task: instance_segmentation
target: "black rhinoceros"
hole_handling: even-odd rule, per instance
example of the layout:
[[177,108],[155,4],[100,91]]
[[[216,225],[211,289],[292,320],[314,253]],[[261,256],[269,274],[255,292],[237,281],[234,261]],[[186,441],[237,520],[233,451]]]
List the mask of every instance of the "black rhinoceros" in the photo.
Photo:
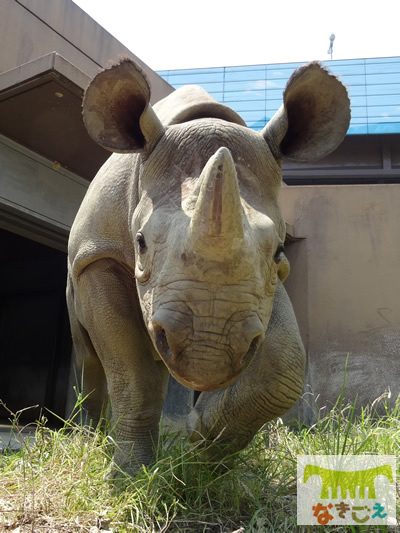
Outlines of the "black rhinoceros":
[[83,395],[89,394],[85,405],[91,418],[98,421],[104,400],[109,397],[116,428],[115,463],[129,473],[152,460],[169,373],[183,385],[201,392],[188,419],[189,432],[213,439],[218,435],[236,451],[246,446],[263,423],[283,414],[293,405],[303,388],[305,354],[292,307],[282,283],[290,270],[284,254],[285,226],[278,204],[282,160],[307,162],[326,156],[338,146],[347,131],[350,116],[348,94],[341,83],[315,62],[295,70],[285,89],[283,105],[260,133],[249,129],[235,111],[216,101],[199,87],[187,86],[179,89],[151,108],[149,84],[140,68],[128,59],[96,75],[87,90],[83,102],[84,121],[91,137],[107,150],[115,152],[99,171],[90,186],[74,222],[69,241],[69,269],[67,295],[73,339],[79,368],[83,373]]

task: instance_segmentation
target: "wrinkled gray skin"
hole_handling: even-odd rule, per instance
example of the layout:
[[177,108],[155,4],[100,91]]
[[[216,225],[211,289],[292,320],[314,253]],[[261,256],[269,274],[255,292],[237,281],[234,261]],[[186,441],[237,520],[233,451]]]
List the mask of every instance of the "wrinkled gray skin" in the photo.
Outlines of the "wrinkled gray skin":
[[282,160],[311,161],[327,155],[341,142],[349,124],[349,102],[345,88],[315,62],[294,72],[284,93],[284,104],[261,133],[249,130],[235,112],[214,100],[199,87],[183,87],[152,108],[148,83],[139,68],[128,59],[96,76],[86,91],[83,107],[85,124],[92,138],[115,154],[105,163],[91,184],[70,232],[67,299],[78,366],[83,371],[83,395],[89,394],[85,405],[91,418],[98,422],[104,401],[109,395],[118,446],[113,461],[130,474],[152,460],[169,372],[183,385],[202,392],[186,423],[193,439],[204,437],[231,444],[231,451],[244,448],[264,423],[286,412],[298,398],[303,386],[305,356],[294,313],[282,283],[290,270],[283,252],[285,225],[278,206]]

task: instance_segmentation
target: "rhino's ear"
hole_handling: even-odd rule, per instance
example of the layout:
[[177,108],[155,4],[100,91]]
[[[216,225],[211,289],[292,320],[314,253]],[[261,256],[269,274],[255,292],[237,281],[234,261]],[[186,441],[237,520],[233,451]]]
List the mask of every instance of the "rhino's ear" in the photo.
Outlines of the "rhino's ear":
[[150,105],[150,89],[149,84],[141,68],[130,59],[125,59],[110,68],[99,73],[92,81],[86,90],[83,102],[83,115],[85,125],[91,137],[104,148],[114,152],[126,153],[133,152],[146,152],[151,150],[164,132],[163,127]]
[[346,134],[350,120],[350,102],[345,87],[336,77],[328,73],[319,63],[313,62],[298,69],[293,73],[287,84],[283,97],[283,104],[261,132],[277,159],[301,162],[310,162],[323,158],[337,148]]

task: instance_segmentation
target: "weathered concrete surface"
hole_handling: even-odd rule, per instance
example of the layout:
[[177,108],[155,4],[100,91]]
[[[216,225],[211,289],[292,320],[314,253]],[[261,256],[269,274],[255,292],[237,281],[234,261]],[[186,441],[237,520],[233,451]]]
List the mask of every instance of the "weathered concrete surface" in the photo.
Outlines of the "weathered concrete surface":
[[[102,68],[119,57],[131,57],[140,63],[152,85],[152,102],[156,101],[173,91],[172,87],[142,62],[117,40],[70,0],[53,0],[49,2],[38,0],[1,0],[0,5],[0,209],[0,227],[7,230],[59,249],[66,250],[67,237],[73,219],[86,191],[87,181],[92,179],[109,154],[106,150],[99,148],[88,136],[81,117],[81,97],[87,84]],[[93,162],[87,166],[86,160]]]
[[[400,254],[399,236],[400,224],[400,184],[387,185],[321,186],[283,187],[280,198],[282,210],[286,221],[294,227],[294,236],[302,239],[286,247],[291,265],[291,274],[285,284],[293,304],[308,357],[307,383],[311,387],[319,407],[333,404],[341,393],[346,357],[350,353],[345,392],[345,398],[351,402],[358,394],[358,405],[365,405],[390,389],[392,403],[400,393],[400,281],[399,276]],[[310,420],[310,410],[305,408],[303,416]]]
[[0,134],[0,227],[18,234],[25,236],[33,234],[34,240],[66,252],[69,232],[74,218],[87,189],[87,181],[75,174],[62,167],[55,169],[51,161],[23,147]]
[[106,67],[120,57],[131,57],[144,68],[152,86],[152,102],[156,102],[163,97],[173,91],[172,87],[153,71],[109,33],[97,23],[71,0],[52,0],[48,2],[41,0],[2,0],[0,4],[0,41],[3,45],[0,49],[0,73],[7,71],[32,60],[55,51],[61,55],[92,79],[102,67]]

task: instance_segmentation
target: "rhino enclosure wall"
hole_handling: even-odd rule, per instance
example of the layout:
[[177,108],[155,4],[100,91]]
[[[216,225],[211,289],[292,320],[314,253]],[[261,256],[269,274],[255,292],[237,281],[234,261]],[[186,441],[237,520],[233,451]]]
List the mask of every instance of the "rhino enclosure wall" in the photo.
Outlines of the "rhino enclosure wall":
[[[37,419],[43,405],[64,417],[68,393],[74,403],[74,393],[69,385],[69,374],[71,363],[71,339],[65,301],[67,239],[71,225],[91,179],[110,154],[90,140],[84,127],[81,112],[82,95],[91,78],[104,67],[122,57],[132,57],[141,64],[152,84],[152,99],[153,103],[171,92],[173,88],[70,0],[0,0],[0,324],[0,398],[14,411],[36,404],[41,407],[22,412],[21,419],[27,421]],[[0,421],[9,419],[6,411],[0,407]]]
[[[382,185],[306,186],[283,187],[280,198],[283,214],[296,240],[287,246],[292,271],[285,284],[293,303],[308,357],[306,391],[312,391],[318,407],[333,405],[341,393],[347,353],[349,357],[345,391],[346,400],[353,401],[358,394],[358,406],[370,403],[386,391],[391,391],[391,402],[400,394],[400,283],[399,279],[400,251],[399,241],[400,219],[400,184]],[[300,402],[295,410],[306,420],[311,421],[313,415],[305,402]],[[306,394],[305,399],[312,404],[312,397]]]

